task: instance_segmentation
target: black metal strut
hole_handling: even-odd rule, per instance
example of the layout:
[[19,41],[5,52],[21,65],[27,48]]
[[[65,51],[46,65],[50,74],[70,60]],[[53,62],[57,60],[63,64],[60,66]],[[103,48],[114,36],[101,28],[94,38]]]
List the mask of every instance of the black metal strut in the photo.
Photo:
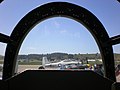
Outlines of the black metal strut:
[[116,35],[118,36],[111,37],[109,42],[108,43],[112,44],[110,45],[115,45],[120,43],[120,35]]

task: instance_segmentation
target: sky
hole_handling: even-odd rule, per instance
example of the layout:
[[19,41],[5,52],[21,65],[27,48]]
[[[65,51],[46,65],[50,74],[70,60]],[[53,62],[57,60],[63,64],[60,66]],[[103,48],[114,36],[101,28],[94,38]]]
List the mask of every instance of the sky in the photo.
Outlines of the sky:
[[[49,53],[60,52],[72,54],[85,53],[98,53],[100,52],[95,40],[94,39],[90,32],[81,24],[76,21],[69,18],[63,17],[54,17],[43,21],[38,24],[32,29],[23,42],[23,43],[20,49],[19,54],[44,54]],[[85,8],[94,14],[101,22],[105,28],[109,36],[112,37],[118,35],[120,35],[120,3],[117,2],[117,0],[103,0],[105,1],[99,0],[25,0],[4,0],[0,5],[0,33],[10,36],[13,30],[17,24],[27,13],[41,5],[45,4],[49,2],[62,1],[68,2],[81,6]],[[0,43],[0,55],[4,55],[5,54],[5,50],[7,45],[3,43]],[[120,53],[120,46],[119,44],[113,46],[114,53]]]

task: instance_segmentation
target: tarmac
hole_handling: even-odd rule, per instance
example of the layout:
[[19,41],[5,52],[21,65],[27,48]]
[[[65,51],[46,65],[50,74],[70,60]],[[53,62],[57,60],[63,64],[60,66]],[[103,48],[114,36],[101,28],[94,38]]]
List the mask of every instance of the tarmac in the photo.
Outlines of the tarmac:
[[[18,65],[18,70],[17,73],[21,73],[24,72],[25,70],[40,70],[40,69],[38,69],[40,67],[40,65]],[[116,77],[116,80],[117,82],[120,82],[120,75]],[[53,68],[48,68],[44,70],[56,70],[55,68],[53,69]],[[2,72],[0,72],[0,80],[2,79]],[[58,69],[57,69],[58,70]]]

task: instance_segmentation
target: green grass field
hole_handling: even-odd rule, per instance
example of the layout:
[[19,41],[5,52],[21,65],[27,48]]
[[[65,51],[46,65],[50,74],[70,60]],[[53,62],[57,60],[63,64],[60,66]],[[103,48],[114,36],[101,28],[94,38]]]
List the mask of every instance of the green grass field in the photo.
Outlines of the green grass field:
[[41,65],[43,63],[39,62],[18,62],[19,65]]

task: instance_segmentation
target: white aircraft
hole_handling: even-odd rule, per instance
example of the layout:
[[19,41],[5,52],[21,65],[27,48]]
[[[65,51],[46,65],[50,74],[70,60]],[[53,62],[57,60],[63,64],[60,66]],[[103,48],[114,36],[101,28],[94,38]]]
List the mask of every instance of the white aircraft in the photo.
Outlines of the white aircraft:
[[69,65],[82,64],[82,62],[76,60],[68,59],[63,60],[59,62],[56,62],[52,63],[48,61],[47,57],[43,57],[42,62],[42,67],[45,67],[43,68],[48,67],[60,67],[62,65]]

